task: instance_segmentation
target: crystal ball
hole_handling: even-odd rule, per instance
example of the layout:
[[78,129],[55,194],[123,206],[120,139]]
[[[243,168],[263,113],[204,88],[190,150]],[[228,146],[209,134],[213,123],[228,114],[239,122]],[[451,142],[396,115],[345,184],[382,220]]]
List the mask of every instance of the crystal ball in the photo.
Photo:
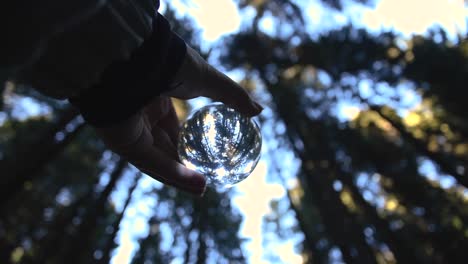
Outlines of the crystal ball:
[[193,169],[205,175],[207,179],[207,184],[215,187],[228,188],[248,177],[254,169],[260,159],[261,145],[262,141],[259,127],[252,119],[241,114],[235,110],[224,105],[216,103],[205,106],[194,112],[183,125],[179,135],[178,151],[180,159],[186,167]]

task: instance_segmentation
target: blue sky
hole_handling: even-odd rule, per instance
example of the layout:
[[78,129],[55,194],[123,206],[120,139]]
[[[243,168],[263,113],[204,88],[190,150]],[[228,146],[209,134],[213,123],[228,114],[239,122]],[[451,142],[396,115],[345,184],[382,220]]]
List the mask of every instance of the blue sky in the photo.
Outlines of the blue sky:
[[[326,7],[318,0],[304,1],[296,0],[295,2],[305,10],[306,21],[311,33],[325,30],[352,22],[355,26],[363,26],[370,30],[393,29],[407,36],[414,34],[424,34],[428,28],[437,25],[441,26],[451,35],[466,32],[468,11],[463,0],[377,0],[370,6],[356,4],[351,0],[344,0],[344,12],[338,12]],[[251,14],[248,10],[244,13],[239,12],[233,0],[190,0],[188,6],[180,0],[171,1],[181,14],[186,14],[194,18],[199,27],[203,29],[203,38],[207,41],[213,41],[226,34],[234,32],[238,29],[244,16]],[[265,28],[273,26],[274,21],[264,21]],[[164,2],[161,9],[165,8]]]

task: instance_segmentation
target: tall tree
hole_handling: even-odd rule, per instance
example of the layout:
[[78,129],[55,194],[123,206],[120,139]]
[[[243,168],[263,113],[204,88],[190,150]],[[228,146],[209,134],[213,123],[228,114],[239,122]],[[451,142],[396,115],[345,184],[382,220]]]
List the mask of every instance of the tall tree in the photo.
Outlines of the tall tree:
[[[319,123],[314,125],[304,120],[305,116],[301,111],[291,107],[293,103],[285,104],[278,99],[285,97],[278,94],[272,94],[276,99],[279,115],[283,118],[288,129],[292,134],[298,136],[300,140],[304,142],[305,150],[295,149],[303,164],[302,170],[304,175],[299,179],[304,184],[305,192],[312,193],[323,218],[327,231],[338,246],[342,252],[344,260],[348,263],[375,263],[375,258],[374,253],[364,239],[362,227],[355,222],[353,214],[349,211],[341,201],[337,193],[333,189],[334,174],[329,168],[329,161],[322,155],[326,147],[321,145],[319,140],[313,137],[309,131],[317,130]],[[288,98],[292,99],[294,97],[288,94]]]
[[141,173],[138,173],[135,177],[133,182],[129,188],[128,191],[127,197],[124,203],[123,207],[121,211],[115,218],[112,223],[111,228],[112,232],[110,233],[108,238],[102,249],[103,257],[99,260],[97,262],[102,264],[109,263],[111,259],[112,255],[112,251],[117,245],[116,241],[118,233],[120,229],[120,225],[126,211],[132,199],[132,195],[137,187],[138,183],[141,178]]
[[[0,161],[0,169],[8,180],[2,187],[2,191],[0,197],[0,204],[2,205],[8,201],[14,194],[21,190],[25,182],[29,180],[68,145],[78,134],[84,127],[83,123],[75,125],[74,129],[70,132],[66,132],[66,127],[72,120],[78,116],[77,109],[69,108],[60,113],[60,118],[42,133],[40,137],[37,137],[35,141],[30,144],[21,146],[15,155],[23,158],[19,159],[12,157]],[[57,135],[62,132],[63,138],[57,140]]]
[[114,168],[109,177],[109,181],[102,192],[100,192],[98,197],[89,205],[90,207],[81,218],[81,221],[74,231],[66,246],[62,249],[62,253],[58,257],[59,262],[80,263],[82,258],[90,249],[91,240],[96,229],[96,226],[99,220],[103,215],[109,197],[117,182],[122,176],[128,164],[125,160],[121,160],[116,163]]

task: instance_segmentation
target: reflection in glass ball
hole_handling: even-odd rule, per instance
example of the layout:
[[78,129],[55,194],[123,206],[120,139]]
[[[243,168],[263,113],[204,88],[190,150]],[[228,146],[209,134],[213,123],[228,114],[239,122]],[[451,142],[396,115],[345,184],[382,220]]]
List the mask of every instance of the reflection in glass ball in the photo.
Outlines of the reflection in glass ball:
[[261,134],[258,126],[253,120],[222,104],[211,104],[196,111],[191,116],[184,124],[179,135],[179,139],[178,150],[180,159],[188,168],[193,169],[203,174],[207,177],[207,184],[219,187],[230,187],[248,177],[259,161],[261,149]]

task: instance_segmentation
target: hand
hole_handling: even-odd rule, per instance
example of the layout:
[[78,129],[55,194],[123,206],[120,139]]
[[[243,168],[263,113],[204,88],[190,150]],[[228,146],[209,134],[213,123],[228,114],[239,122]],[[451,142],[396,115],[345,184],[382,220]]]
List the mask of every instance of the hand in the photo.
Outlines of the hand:
[[188,99],[203,96],[222,102],[244,114],[250,116],[258,115],[263,108],[252,99],[246,91],[228,77],[207,64],[196,51],[187,46],[187,55],[173,83],[173,89],[156,98],[142,110],[127,120],[110,127],[96,129],[98,134],[109,148],[126,159],[144,173],[163,183],[197,195],[202,195],[206,187],[206,182],[204,176],[183,166],[179,161],[176,147],[179,128],[179,122],[169,96],[184,99]]
[[262,106],[255,102],[244,89],[228,77],[211,66],[193,49],[187,46],[187,54],[182,66],[178,73],[173,80],[173,88],[162,95],[183,99],[191,99],[201,96],[210,98],[216,101],[220,101],[234,109],[248,116],[254,116],[259,114],[263,110]]

